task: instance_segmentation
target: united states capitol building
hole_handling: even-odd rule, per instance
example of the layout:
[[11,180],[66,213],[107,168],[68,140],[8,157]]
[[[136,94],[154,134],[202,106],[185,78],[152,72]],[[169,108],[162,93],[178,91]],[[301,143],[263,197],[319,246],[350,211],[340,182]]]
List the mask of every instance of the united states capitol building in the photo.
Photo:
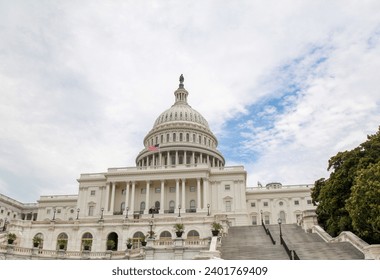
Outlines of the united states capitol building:
[[[228,258],[228,248],[222,248],[232,240],[236,248],[247,230],[252,237],[262,235],[288,258],[280,243],[291,237],[293,228],[306,235],[319,234],[325,243],[338,243],[350,239],[349,244],[362,241],[354,238],[332,239],[318,226],[311,198],[312,184],[306,185],[286,186],[279,183],[271,183],[264,186],[248,187],[246,181],[247,173],[243,166],[227,166],[224,157],[218,149],[218,140],[210,129],[207,120],[188,104],[189,93],[184,86],[184,79],[181,74],[179,87],[174,93],[174,104],[157,117],[152,127],[143,140],[144,147],[136,158],[136,166],[117,168],[112,167],[101,173],[81,174],[78,180],[79,186],[77,195],[63,195],[43,196],[35,203],[25,204],[0,194],[0,259],[193,259]],[[358,257],[375,258],[359,248],[367,246],[363,243],[355,247]],[[213,236],[211,229],[214,223],[221,226],[218,236]],[[174,226],[182,225],[184,231],[181,237],[177,237]],[[13,244],[6,244],[10,232],[15,236]]]

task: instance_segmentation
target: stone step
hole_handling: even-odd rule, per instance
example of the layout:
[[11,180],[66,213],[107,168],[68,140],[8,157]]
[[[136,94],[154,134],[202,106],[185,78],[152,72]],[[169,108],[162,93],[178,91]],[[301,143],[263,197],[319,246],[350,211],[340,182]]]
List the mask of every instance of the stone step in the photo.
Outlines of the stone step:
[[[269,237],[265,232],[262,226],[254,226],[234,227],[230,228],[227,236],[222,238],[221,253],[222,259],[244,259],[248,260],[253,259],[271,260],[284,259],[289,259],[283,247],[280,243],[280,229],[279,225],[268,225],[267,227],[276,241],[276,245],[273,245]],[[284,239],[287,245],[290,250],[295,250],[301,260],[333,260],[356,259],[364,259],[364,255],[352,245],[346,242],[328,243],[323,240],[317,233],[307,233],[296,225],[281,225],[281,231]]]
[[229,229],[228,236],[222,239],[221,256],[223,259],[238,260],[247,260],[260,259],[264,260],[281,259],[288,259],[288,256],[282,246],[273,245],[269,237],[261,226],[244,226],[240,227],[233,227]]

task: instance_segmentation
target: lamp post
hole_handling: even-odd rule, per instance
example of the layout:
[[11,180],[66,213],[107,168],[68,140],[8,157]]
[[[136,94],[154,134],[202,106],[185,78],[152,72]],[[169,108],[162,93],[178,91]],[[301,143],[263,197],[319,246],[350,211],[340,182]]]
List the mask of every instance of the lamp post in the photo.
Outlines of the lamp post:
[[149,236],[150,234],[149,238],[151,238],[152,240],[153,236],[153,230],[152,229],[153,225],[153,221],[151,221],[149,222],[150,228]]
[[80,219],[79,218],[79,216],[80,208],[77,208],[77,215],[76,220]]
[[207,216],[210,216],[210,204],[207,204],[208,213]]
[[56,209],[54,206],[53,211],[53,219],[51,220],[55,221]]
[[178,217],[181,217],[180,213],[181,207],[181,205],[178,206],[179,212]]
[[126,217],[124,218],[128,219],[128,213],[129,207],[128,206],[125,208],[126,212]]
[[101,211],[101,215],[100,220],[103,220],[103,215],[104,209],[102,206]]
[[281,218],[278,218],[278,222],[280,230],[280,244],[282,244],[282,232],[281,228],[282,220]]

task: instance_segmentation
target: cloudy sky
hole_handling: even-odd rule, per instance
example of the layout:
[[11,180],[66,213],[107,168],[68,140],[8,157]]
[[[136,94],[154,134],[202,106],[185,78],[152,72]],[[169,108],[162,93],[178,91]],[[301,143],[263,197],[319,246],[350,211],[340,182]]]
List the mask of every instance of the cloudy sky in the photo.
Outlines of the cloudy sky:
[[0,192],[23,202],[35,202],[41,195],[77,193],[77,180],[81,173],[104,172],[110,167],[134,166],[136,156],[143,147],[142,141],[158,115],[172,105],[180,73],[184,74],[189,104],[206,118],[219,140],[219,147],[229,165],[244,165],[248,173],[248,188],[276,180],[285,184],[307,184],[327,175],[327,160],[339,151],[351,149],[366,140],[366,135],[377,132],[380,118],[380,1],[116,1],[14,1],[0,0]]

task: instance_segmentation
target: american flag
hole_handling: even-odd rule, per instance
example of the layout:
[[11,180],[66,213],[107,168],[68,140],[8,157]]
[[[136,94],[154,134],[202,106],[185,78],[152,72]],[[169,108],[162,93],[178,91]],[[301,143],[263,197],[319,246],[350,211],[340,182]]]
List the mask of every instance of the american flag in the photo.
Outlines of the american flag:
[[153,146],[149,146],[148,149],[150,151],[159,151],[159,144],[157,144]]

